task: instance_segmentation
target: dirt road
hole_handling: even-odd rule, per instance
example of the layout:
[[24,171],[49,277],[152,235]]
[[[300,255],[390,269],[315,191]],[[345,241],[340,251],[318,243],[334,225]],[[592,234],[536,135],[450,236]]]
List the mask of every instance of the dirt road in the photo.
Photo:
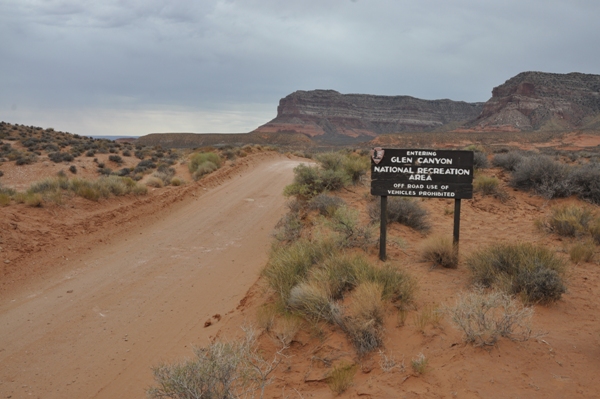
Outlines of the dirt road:
[[[264,161],[217,187],[204,191],[196,200],[178,208],[166,217],[140,227],[133,228],[113,240],[69,261],[68,271],[28,286],[0,305],[0,398],[143,398],[147,387],[153,382],[151,368],[162,361],[173,362],[192,355],[192,347],[206,344],[243,298],[266,261],[272,229],[284,211],[283,187],[293,179],[292,169],[300,162],[280,157]],[[204,327],[210,318],[212,326]]]

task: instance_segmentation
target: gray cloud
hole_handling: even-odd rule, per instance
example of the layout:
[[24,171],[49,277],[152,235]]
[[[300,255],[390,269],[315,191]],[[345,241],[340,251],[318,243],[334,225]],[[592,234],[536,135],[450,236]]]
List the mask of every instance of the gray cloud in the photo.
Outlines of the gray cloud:
[[[521,71],[530,71],[599,73],[600,54],[594,50],[600,29],[596,21],[600,5],[597,1],[511,0],[500,2],[429,0],[418,1],[346,0],[287,2],[276,0],[179,0],[109,0],[103,1],[61,0],[0,0],[0,84],[3,94],[0,98],[0,119],[18,123],[46,125],[83,134],[100,134],[107,130],[120,133],[143,134],[153,131],[187,131],[206,132],[248,131],[274,117],[278,99],[298,89],[328,88],[344,92],[413,96],[427,99],[446,98],[468,101],[487,101],[493,88]],[[92,115],[105,115],[101,122]]]

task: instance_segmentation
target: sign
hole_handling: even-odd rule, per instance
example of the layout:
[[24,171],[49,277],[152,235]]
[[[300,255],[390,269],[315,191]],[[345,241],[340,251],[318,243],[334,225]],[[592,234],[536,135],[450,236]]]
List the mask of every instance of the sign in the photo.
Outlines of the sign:
[[470,199],[473,195],[473,188],[472,184],[474,171],[473,164],[473,151],[466,151],[415,149],[393,149],[373,148],[371,156],[371,194],[378,196],[398,196],[461,199]]

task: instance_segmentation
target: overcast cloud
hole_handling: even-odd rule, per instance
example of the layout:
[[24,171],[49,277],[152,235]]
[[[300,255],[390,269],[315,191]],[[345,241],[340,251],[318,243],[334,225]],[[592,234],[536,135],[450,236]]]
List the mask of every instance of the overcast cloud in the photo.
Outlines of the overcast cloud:
[[153,132],[248,132],[275,117],[278,100],[296,90],[333,89],[343,93],[407,95],[425,99],[447,98],[472,102],[489,100],[492,88],[523,71],[600,73],[600,54],[598,50],[600,3],[596,0],[494,0],[301,0],[0,0],[0,120],[90,135],[142,135]]

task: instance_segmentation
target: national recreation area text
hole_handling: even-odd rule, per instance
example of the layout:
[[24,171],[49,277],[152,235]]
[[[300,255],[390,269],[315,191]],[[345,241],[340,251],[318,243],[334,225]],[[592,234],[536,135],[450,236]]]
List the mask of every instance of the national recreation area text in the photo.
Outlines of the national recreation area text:
[[372,195],[390,195],[426,197],[472,198],[473,162],[473,151],[433,150],[397,149],[384,149],[378,153],[380,157],[377,164],[372,158],[371,166],[372,188]]

